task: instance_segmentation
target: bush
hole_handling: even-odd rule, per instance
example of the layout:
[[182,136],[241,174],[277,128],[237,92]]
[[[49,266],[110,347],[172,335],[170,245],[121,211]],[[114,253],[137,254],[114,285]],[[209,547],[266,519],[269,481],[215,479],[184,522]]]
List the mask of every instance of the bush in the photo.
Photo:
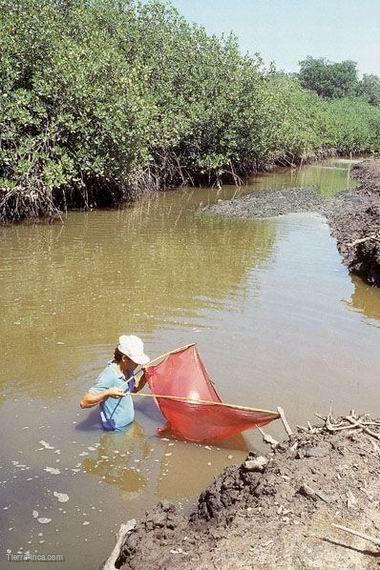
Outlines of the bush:
[[265,163],[275,161],[281,163],[296,162],[306,155],[334,147],[341,152],[358,152],[379,149],[380,118],[378,109],[361,100],[347,98],[329,102],[302,88],[296,78],[265,70],[259,57],[242,56],[236,38],[209,36],[202,27],[188,23],[169,5],[156,1],[140,4],[132,0],[0,0],[0,221],[54,214],[67,208],[115,205],[146,190],[184,183],[214,183],[226,178],[236,182]]

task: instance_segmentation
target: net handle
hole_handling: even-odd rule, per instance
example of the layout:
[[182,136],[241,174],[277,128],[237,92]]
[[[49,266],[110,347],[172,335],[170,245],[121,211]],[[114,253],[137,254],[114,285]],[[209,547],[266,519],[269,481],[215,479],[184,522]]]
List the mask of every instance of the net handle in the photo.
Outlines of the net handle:
[[258,409],[250,407],[231,404],[222,402],[218,402],[210,400],[197,400],[185,397],[168,395],[153,394],[139,393],[130,393],[130,395],[134,397],[138,397],[159,398],[185,402],[192,404],[221,406],[246,411],[266,413],[277,416],[277,419],[280,418],[280,414],[271,410]]
[[163,354],[157,357],[152,360],[146,365],[142,367],[141,366],[141,370],[144,370],[148,368],[153,365],[153,363],[170,355],[179,352],[196,345],[196,343],[190,343],[192,344],[185,345],[183,346]]
[[142,366],[139,370],[131,375],[119,388],[123,390],[133,378],[137,381],[137,376],[145,372],[145,370],[151,366],[155,362],[159,360],[163,359],[168,356],[182,351],[186,349],[196,345],[196,343],[193,343],[186,345],[173,350],[163,354],[157,357],[152,360],[146,365]]

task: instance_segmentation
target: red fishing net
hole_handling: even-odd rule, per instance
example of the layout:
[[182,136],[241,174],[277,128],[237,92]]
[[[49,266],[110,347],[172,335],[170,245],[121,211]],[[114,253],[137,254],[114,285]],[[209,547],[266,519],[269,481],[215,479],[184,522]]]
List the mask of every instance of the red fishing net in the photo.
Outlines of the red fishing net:
[[[223,403],[215,389],[195,346],[191,345],[169,355],[157,365],[148,366],[145,370],[146,377],[152,393],[156,395],[156,401],[167,422],[167,428],[178,437],[196,442],[214,441],[228,438],[247,429],[265,425],[280,416],[275,412],[246,408]],[[169,399],[161,396],[172,396],[179,399]],[[194,400],[190,402],[185,400]]]

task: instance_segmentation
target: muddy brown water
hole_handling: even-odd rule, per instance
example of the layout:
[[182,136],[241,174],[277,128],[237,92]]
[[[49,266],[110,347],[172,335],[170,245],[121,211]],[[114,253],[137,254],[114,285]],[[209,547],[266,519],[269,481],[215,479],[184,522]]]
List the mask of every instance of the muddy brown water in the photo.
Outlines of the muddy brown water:
[[[97,411],[79,410],[79,400],[108,360],[120,332],[132,332],[142,336],[151,357],[195,340],[224,400],[268,409],[283,406],[292,425],[312,420],[314,411],[325,412],[332,404],[337,414],[353,407],[378,414],[379,386],[380,292],[347,275],[323,217],[313,214],[298,214],[263,220],[241,220],[196,215],[197,206],[222,198],[270,187],[313,185],[329,195],[352,184],[349,161],[328,161],[296,170],[285,170],[257,177],[245,188],[187,189],[159,194],[123,210],[68,214],[65,225],[18,226],[1,228],[1,262],[0,267],[2,362],[0,378],[2,440],[0,474],[0,516],[1,567],[6,566],[9,554],[64,555],[60,568],[95,568],[113,547],[114,533],[122,522],[138,516],[160,499],[176,500],[186,509],[197,494],[227,465],[241,460],[249,447],[262,445],[255,431],[219,445],[202,446],[155,437],[162,418],[149,399],[136,400],[136,421],[126,433],[112,434],[100,431]],[[276,437],[282,434],[281,426],[273,424],[267,430]],[[30,562],[30,568],[47,568],[46,563]]]

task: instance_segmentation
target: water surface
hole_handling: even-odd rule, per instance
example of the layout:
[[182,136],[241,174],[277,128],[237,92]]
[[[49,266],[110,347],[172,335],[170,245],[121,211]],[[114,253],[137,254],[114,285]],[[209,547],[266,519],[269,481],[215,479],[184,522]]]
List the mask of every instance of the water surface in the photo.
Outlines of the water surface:
[[[44,554],[65,554],[65,569],[95,568],[113,546],[115,532],[123,521],[141,516],[145,509],[162,499],[176,500],[185,508],[224,466],[242,460],[248,448],[261,444],[255,431],[217,446],[204,446],[156,438],[156,428],[163,423],[160,414],[148,398],[136,401],[136,423],[124,434],[103,433],[99,428],[97,411],[79,410],[79,401],[111,355],[119,333],[140,334],[151,357],[195,340],[224,400],[264,408],[284,407],[292,425],[313,420],[314,411],[325,412],[332,404],[338,414],[352,408],[378,413],[380,292],[347,275],[323,217],[312,214],[293,215],[263,220],[235,220],[195,214],[199,205],[240,194],[272,187],[311,185],[330,195],[352,184],[349,161],[330,161],[296,170],[283,170],[260,176],[241,189],[186,189],[154,195],[125,210],[69,214],[64,225],[13,226],[0,229],[1,241],[0,265],[2,364],[0,373],[1,413],[3,432],[0,477],[1,500],[0,539],[4,563],[6,550]],[[275,436],[282,436],[281,426],[273,423],[267,430]],[[54,493],[68,494],[69,500],[60,503]],[[48,523],[37,522],[40,517],[52,520]],[[41,563],[29,567],[48,567]]]

